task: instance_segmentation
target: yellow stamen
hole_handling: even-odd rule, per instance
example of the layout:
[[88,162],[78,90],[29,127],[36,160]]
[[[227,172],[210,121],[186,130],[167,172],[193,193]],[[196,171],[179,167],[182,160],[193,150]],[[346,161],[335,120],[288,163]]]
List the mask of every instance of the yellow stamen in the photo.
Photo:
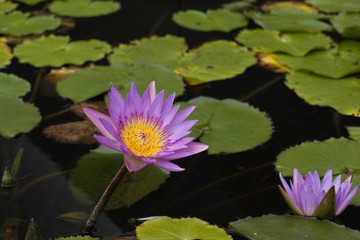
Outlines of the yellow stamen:
[[135,116],[131,120],[127,120],[122,130],[120,130],[120,136],[128,148],[131,152],[138,156],[151,157],[155,156],[157,153],[161,152],[165,145],[166,139],[166,133],[160,127],[157,122],[150,119],[144,119],[143,117]]

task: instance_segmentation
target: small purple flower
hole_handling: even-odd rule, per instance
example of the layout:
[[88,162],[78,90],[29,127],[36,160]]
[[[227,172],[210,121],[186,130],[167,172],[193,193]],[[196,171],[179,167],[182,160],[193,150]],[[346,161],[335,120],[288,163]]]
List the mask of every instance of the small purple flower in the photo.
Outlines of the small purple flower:
[[310,172],[303,178],[297,168],[294,168],[293,173],[293,181],[290,180],[290,188],[280,173],[279,174],[280,179],[284,188],[284,189],[279,186],[280,190],[288,204],[296,214],[305,216],[324,217],[330,217],[341,214],[350,203],[354,197],[360,185],[356,185],[352,191],[350,192],[352,185],[351,181],[352,177],[351,175],[341,184],[341,175],[337,176],[333,182],[332,179],[332,169],[328,169],[323,178],[322,183],[316,170],[312,173]]
[[133,81],[131,89],[124,100],[120,93],[111,85],[109,95],[109,103],[108,108],[110,117],[89,108],[83,107],[85,113],[104,136],[93,135],[99,142],[108,147],[124,153],[124,161],[129,171],[137,171],[144,168],[148,163],[170,171],[183,171],[184,169],[169,161],[176,159],[186,157],[206,150],[209,146],[201,143],[193,142],[193,138],[183,138],[191,132],[189,130],[198,120],[192,120],[184,121],[196,106],[190,106],[177,113],[180,106],[172,107],[175,96],[174,92],[163,102],[164,90],[156,94],[155,82],[153,80],[149,85],[142,97],[140,95]]

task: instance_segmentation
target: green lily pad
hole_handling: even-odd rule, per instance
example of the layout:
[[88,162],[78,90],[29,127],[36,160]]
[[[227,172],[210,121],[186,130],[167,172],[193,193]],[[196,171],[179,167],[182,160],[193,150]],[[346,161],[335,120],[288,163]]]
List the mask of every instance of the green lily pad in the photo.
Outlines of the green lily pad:
[[225,9],[219,9],[213,10],[209,9],[206,13],[196,10],[179,11],[173,15],[173,20],[179,25],[190,29],[202,31],[220,31],[229,32],[235,29],[239,28],[244,27],[248,24],[248,20],[240,13],[232,12]]
[[215,154],[222,152],[234,153],[251,149],[265,142],[271,137],[272,131],[272,123],[269,117],[264,113],[250,106],[246,103],[231,99],[219,100],[207,97],[199,97],[186,102],[181,102],[180,105],[184,108],[190,105],[196,105],[197,107],[191,115],[191,119],[197,119],[198,121],[191,130],[190,136],[195,138],[200,137],[200,141],[209,145],[208,153]]
[[356,140],[360,140],[360,127],[352,127],[348,126],[350,127],[346,127],[347,130],[351,139]]
[[15,1],[19,2],[29,5],[35,5],[42,2],[51,1],[49,0],[17,0]]
[[103,58],[105,54],[111,52],[111,47],[106,43],[98,40],[94,40],[73,42],[69,42],[70,38],[69,36],[59,36],[52,35],[48,36],[43,36],[34,40],[26,40],[21,44],[16,46],[14,50],[14,55],[18,57],[21,63],[29,63],[37,67],[50,66],[58,67],[67,64],[81,65],[87,61],[95,61]]
[[330,0],[332,1],[326,0],[304,0],[308,3],[316,7],[321,10],[329,11],[330,12],[353,12],[360,11],[360,3],[359,1],[349,0]]
[[323,31],[331,31],[332,29],[331,25],[319,20],[325,16],[320,14],[315,13],[311,13],[306,11],[277,11],[264,14],[265,13],[251,11],[253,12],[249,12],[247,16],[251,18],[255,23],[265,29],[285,31],[286,32],[304,32],[315,33]]
[[114,54],[110,56],[110,63],[123,62],[128,63],[141,62],[166,65],[177,73],[183,76],[191,84],[199,84],[205,82],[229,78],[233,77],[244,72],[246,68],[256,63],[254,53],[247,50],[246,48],[238,46],[235,42],[220,40],[206,43],[196,49],[186,52],[186,46],[183,38],[168,35],[164,37],[154,37],[134,41],[127,45],[123,44],[114,49]]
[[41,117],[36,107],[29,103],[25,103],[20,99],[12,97],[0,96],[0,135],[4,137],[9,138],[14,136],[19,133],[24,133],[28,132],[40,122]]
[[238,12],[242,10],[248,9],[253,7],[252,3],[248,2],[244,2],[236,1],[235,2],[231,2],[222,4],[222,8],[229,11]]
[[0,67],[6,66],[6,65],[10,64],[11,60],[13,56],[11,50],[7,44],[3,43],[0,42]]
[[[70,188],[78,199],[89,204],[89,201],[95,202],[99,199],[109,183],[123,164],[123,157],[122,153],[111,151],[100,150],[99,152],[94,151],[81,157],[78,162],[76,167],[72,169],[69,175],[70,181]],[[127,207],[143,198],[150,193],[158,189],[160,185],[164,183],[169,176],[169,172],[154,166],[150,165],[140,171],[131,173],[128,172],[121,181],[106,205],[104,210],[109,210]]]
[[264,240],[262,239],[271,240],[306,239],[310,240],[323,239],[333,240],[340,239],[354,240],[360,238],[360,232],[346,227],[342,225],[338,225],[332,222],[325,220],[318,220],[314,218],[298,216],[282,215],[283,216],[269,214],[261,217],[255,217],[257,218],[250,217],[229,223],[229,227],[253,240]]
[[79,0],[64,0],[62,1],[55,1],[51,3],[49,8],[51,12],[64,16],[79,17],[91,17],[110,14],[120,9],[120,3],[113,1]]
[[131,41],[129,44],[121,44],[116,48],[113,49],[114,53],[110,57],[109,59],[112,64],[119,62],[129,63],[130,64],[134,62],[143,62],[151,64],[160,64],[165,65],[174,70],[183,55],[187,50],[187,46],[184,38],[174,36],[170,35],[163,36],[165,37],[154,36],[150,38],[145,38],[138,40]]
[[[335,176],[341,173],[343,182],[349,175],[353,175],[353,180],[354,186],[360,183],[360,162],[357,160],[360,153],[360,141],[355,141],[342,138],[337,139],[331,138],[323,142],[317,141],[312,142],[308,141],[296,146],[287,149],[279,154],[275,164],[277,170],[281,172],[285,176],[292,176],[293,172],[293,168],[297,168],[303,176],[310,171],[312,172],[316,169],[319,175],[323,176],[328,169],[332,168],[334,177]],[[357,194],[351,204],[360,204],[360,194]]]
[[242,73],[246,70],[246,68],[256,63],[256,59],[253,52],[248,51],[247,48],[239,46],[235,42],[222,40],[204,43],[201,47],[189,51],[179,63],[178,67],[174,71],[183,76],[189,84],[194,85],[217,80],[230,78]]
[[53,16],[36,16],[30,17],[30,13],[23,13],[19,11],[15,11],[8,14],[0,14],[0,34],[6,35],[17,36],[22,36],[32,34],[40,34],[48,30],[53,30],[60,26],[61,22],[60,19],[56,18]]
[[17,8],[18,4],[17,3],[13,3],[13,2],[8,1],[6,2],[0,2],[0,14],[6,13],[11,11]]
[[353,38],[360,38],[360,13],[340,13],[332,18],[331,17],[331,22],[336,30],[344,37]]
[[331,78],[342,78],[348,75],[358,73],[360,72],[360,56],[359,52],[360,46],[360,42],[352,40],[346,40],[341,42],[337,48],[327,50],[317,51],[312,52],[307,55],[303,57],[296,57],[288,55],[277,55],[276,60],[281,64],[286,66],[295,71],[302,70],[311,72],[323,76]]
[[216,240],[232,240],[233,238],[229,235],[222,229],[197,218],[187,218],[173,219],[169,217],[158,217],[151,220],[145,222],[136,228],[136,235],[139,240],[183,240],[187,239]]
[[30,83],[23,79],[11,74],[0,73],[0,96],[6,96],[17,97],[25,95],[29,90],[30,92]]
[[314,49],[326,49],[330,48],[332,41],[329,37],[321,33],[317,33],[313,34],[309,33],[282,33],[276,30],[272,30],[256,29],[252,30],[246,29],[239,33],[235,40],[249,47],[253,48],[253,50],[266,53],[279,52],[287,53],[296,56],[304,56],[309,52]]
[[130,64],[118,63],[111,66],[104,66],[100,67],[83,69],[67,76],[67,77],[57,84],[57,90],[60,95],[71,99],[75,102],[80,102],[103,93],[109,91],[111,81],[114,86],[118,88],[124,97],[130,89],[131,84],[134,80],[140,93],[143,93],[152,79],[156,81],[156,88],[159,90],[166,89],[165,95],[169,95],[175,91],[177,95],[181,95],[184,91],[184,84],[181,78],[166,67],[161,65],[138,63]]
[[286,84],[289,88],[294,90],[296,94],[310,104],[322,106],[329,106],[335,109],[340,113],[345,115],[360,116],[360,79],[355,76],[348,77],[340,79],[332,79],[302,72],[294,72],[286,75]]

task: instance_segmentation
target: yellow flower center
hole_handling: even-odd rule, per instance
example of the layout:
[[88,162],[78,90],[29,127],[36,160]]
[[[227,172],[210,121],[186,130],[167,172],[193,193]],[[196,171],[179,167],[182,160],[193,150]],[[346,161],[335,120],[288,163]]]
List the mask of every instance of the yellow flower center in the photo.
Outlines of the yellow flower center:
[[163,129],[161,129],[157,122],[150,119],[144,119],[143,117],[135,116],[131,120],[127,120],[123,127],[120,131],[120,136],[128,148],[131,152],[138,156],[152,157],[163,150],[163,148],[166,144],[166,134]]

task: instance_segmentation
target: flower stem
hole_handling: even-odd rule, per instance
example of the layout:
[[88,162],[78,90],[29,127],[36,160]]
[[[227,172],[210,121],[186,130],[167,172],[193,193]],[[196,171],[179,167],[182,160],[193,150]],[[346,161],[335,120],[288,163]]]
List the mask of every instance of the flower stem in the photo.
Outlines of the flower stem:
[[127,173],[127,169],[125,164],[123,164],[123,165],[120,169],[116,174],[102,195],[89,217],[83,229],[83,233],[87,234],[91,233],[94,227],[106,204],[116,188],[121,180],[125,175]]

